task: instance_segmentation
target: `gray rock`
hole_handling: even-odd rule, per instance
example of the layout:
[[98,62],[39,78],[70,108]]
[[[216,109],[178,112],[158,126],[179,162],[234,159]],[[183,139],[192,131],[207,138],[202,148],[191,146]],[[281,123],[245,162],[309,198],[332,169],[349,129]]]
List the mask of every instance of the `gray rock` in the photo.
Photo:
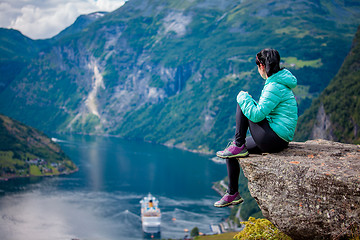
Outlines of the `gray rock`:
[[252,155],[248,158],[238,159],[248,181],[248,186],[251,194],[255,199],[262,211],[263,215],[282,231],[294,239],[339,239],[349,233],[351,228],[360,225],[360,146],[321,140],[313,140],[302,143],[290,143],[289,148],[279,153],[256,155]]

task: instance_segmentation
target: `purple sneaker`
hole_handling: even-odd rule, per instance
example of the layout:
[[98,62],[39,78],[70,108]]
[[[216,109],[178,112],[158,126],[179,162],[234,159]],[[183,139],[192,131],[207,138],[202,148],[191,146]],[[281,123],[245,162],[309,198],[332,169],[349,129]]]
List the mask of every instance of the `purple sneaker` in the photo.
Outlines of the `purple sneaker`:
[[231,205],[235,205],[239,204],[243,202],[243,200],[240,195],[239,192],[237,192],[233,195],[230,195],[230,194],[226,192],[224,196],[218,201],[214,203],[214,206],[217,207],[225,207]]
[[228,158],[232,158],[247,157],[249,154],[245,145],[244,143],[241,147],[236,146],[235,142],[233,141],[234,142],[230,142],[226,148],[222,151],[218,151],[216,154],[218,157],[227,159]]

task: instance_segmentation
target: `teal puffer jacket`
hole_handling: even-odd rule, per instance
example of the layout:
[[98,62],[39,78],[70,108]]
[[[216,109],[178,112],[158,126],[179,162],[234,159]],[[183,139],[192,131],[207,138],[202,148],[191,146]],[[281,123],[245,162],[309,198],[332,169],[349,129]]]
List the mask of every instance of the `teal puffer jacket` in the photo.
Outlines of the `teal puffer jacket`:
[[277,135],[288,142],[292,141],[294,135],[298,117],[297,112],[298,112],[295,97],[291,89],[295,88],[297,84],[297,80],[293,74],[285,68],[267,78],[258,103],[246,92],[241,91],[237,97],[237,101],[245,116],[252,122],[259,122],[266,118],[268,121],[270,126]]

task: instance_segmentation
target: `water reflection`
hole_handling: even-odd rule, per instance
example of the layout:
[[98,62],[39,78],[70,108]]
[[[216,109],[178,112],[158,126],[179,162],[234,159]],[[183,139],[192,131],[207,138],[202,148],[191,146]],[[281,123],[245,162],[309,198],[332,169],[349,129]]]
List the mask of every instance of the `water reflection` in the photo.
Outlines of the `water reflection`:
[[223,179],[227,167],[211,162],[208,156],[203,156],[151,144],[143,144],[135,142],[127,142],[118,139],[95,137],[66,136],[58,139],[62,139],[61,145],[64,150],[79,167],[79,172],[66,176],[46,178],[15,179],[0,183],[0,188],[3,196],[0,195],[0,240],[37,239],[70,239],[74,238],[91,240],[96,239],[108,240],[117,239],[143,239],[143,234],[141,229],[140,208],[139,202],[149,191],[159,199],[159,206],[162,212],[161,238],[182,238],[185,234],[184,229],[191,229],[196,226],[203,232],[209,232],[209,224],[217,223],[229,214],[228,209],[219,209],[212,207],[213,202],[217,200],[219,196],[211,189],[212,182]]
[[103,144],[103,138],[99,138],[94,142],[92,142],[89,148],[90,149],[83,149],[82,156],[83,160],[84,159],[88,158],[90,163],[89,170],[89,174],[92,185],[92,189],[96,191],[100,190],[103,185],[103,181],[102,183],[103,177],[103,165],[100,160],[104,160],[106,157],[106,152],[102,151],[101,147]]
[[[102,209],[101,204],[110,203],[104,196],[99,195],[81,196],[81,194],[75,194],[71,195],[67,194],[52,196],[47,196],[42,193],[36,191],[22,195],[14,201],[14,199],[2,199],[2,203],[6,203],[5,208],[2,208],[1,214],[0,225],[1,239],[38,239],[69,239],[81,237],[83,239],[117,239],[125,233],[129,234],[127,228],[129,226],[135,230],[133,223],[138,222],[138,217],[131,219],[133,220],[123,221],[127,214],[123,216],[117,215],[116,219],[121,220],[122,224],[117,224],[117,221],[113,221],[113,218],[105,218],[101,215]],[[81,197],[89,200],[81,202]],[[123,239],[131,239],[131,237],[127,237]]]

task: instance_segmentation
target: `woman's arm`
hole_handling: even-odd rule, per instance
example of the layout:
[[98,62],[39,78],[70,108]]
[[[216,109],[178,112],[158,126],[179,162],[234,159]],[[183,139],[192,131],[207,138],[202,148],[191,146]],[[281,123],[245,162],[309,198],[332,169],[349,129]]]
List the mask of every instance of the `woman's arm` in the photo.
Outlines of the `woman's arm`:
[[242,91],[237,95],[237,101],[240,107],[244,114],[250,121],[255,122],[260,122],[278,105],[281,100],[281,92],[279,88],[273,83],[265,85],[263,90],[258,103],[246,92]]

